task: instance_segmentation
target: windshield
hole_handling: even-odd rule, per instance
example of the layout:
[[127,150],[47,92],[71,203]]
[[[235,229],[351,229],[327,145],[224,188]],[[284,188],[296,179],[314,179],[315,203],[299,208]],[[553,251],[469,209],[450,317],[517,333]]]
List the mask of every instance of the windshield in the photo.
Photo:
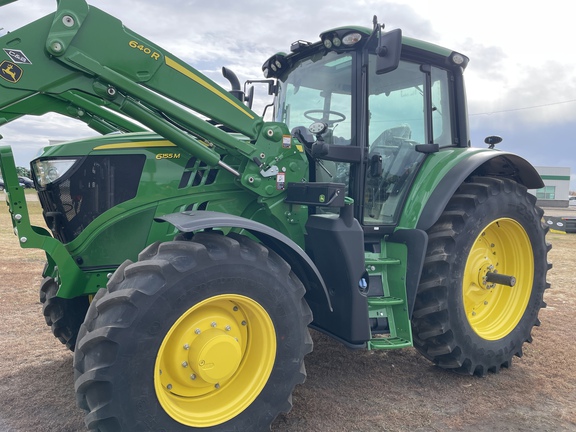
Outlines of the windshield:
[[324,56],[320,54],[316,56],[307,58],[296,65],[284,80],[279,80],[280,89],[277,110],[277,121],[286,123],[291,130],[296,127],[301,126],[308,128],[312,123],[320,121],[328,124],[329,130],[324,138],[328,142],[335,144],[349,144],[351,139],[351,95],[352,53],[341,55],[331,52]]

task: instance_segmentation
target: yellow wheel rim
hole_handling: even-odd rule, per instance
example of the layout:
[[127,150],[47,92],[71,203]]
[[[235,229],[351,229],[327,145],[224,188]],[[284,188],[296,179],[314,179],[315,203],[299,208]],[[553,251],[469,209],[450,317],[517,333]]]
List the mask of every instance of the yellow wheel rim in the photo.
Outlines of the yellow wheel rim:
[[168,331],[158,352],[154,372],[154,387],[159,402],[168,415],[178,422],[191,427],[208,427],[220,424],[237,416],[253,402],[263,389],[272,371],[276,354],[276,342],[275,331],[271,318],[261,305],[248,297],[237,295],[219,295],[202,301],[185,312]]
[[[506,336],[517,326],[525,311],[531,295],[534,271],[534,262],[531,242],[524,228],[513,219],[501,218],[490,223],[475,240],[467,260],[463,280],[463,294],[464,310],[470,325],[477,335],[486,340],[497,340]],[[516,283],[512,287],[505,285],[491,283],[486,281],[486,275],[490,272],[516,277]]]

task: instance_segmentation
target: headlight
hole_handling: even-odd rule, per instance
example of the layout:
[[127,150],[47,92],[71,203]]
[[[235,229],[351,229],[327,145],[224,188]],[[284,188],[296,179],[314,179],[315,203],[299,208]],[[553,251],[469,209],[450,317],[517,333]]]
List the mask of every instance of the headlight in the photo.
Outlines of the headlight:
[[36,178],[40,187],[44,187],[49,184],[54,182],[63,176],[66,172],[70,170],[77,160],[78,159],[47,159],[43,160],[39,160],[35,161],[33,167]]

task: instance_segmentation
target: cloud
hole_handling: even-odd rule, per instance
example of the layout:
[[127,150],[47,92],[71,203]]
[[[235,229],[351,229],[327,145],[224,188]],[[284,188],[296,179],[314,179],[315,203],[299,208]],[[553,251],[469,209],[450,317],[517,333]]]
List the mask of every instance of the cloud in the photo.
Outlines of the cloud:
[[[329,3],[310,0],[264,3],[260,0],[233,1],[165,0],[161,2],[148,0],[90,0],[91,4],[121,19],[126,26],[181,58],[226,88],[229,84],[221,75],[221,66],[228,66],[237,73],[241,81],[262,78],[261,65],[271,55],[279,51],[288,51],[291,42],[299,39],[316,41],[321,31],[344,25],[371,27],[373,14],[386,24],[386,29],[401,28],[404,35],[445,46],[469,56],[471,61],[465,74],[471,116],[470,123],[474,136],[482,137],[489,134],[503,134],[508,142],[521,135],[523,143],[517,148],[538,158],[547,136],[556,145],[568,146],[573,136],[575,103],[566,101],[576,100],[576,57],[571,56],[574,24],[570,13],[572,1],[558,0],[546,7],[533,7],[500,0],[485,0],[481,2],[463,2],[459,0],[444,0],[440,3],[427,0],[399,0],[395,2],[383,2],[379,0],[333,1]],[[33,126],[25,119],[0,128],[0,132],[6,137],[1,143],[17,143],[20,149],[46,144],[48,138],[66,138],[91,132],[82,123],[56,117],[44,117]],[[12,30],[55,10],[55,0],[22,0],[1,8],[0,27]],[[265,91],[256,94],[264,98]],[[576,161],[572,167],[576,173]]]

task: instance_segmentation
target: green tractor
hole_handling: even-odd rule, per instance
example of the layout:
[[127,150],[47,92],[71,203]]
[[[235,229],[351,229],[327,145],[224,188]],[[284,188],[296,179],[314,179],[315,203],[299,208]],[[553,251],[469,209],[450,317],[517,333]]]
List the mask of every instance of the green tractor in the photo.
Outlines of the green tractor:
[[395,349],[413,346],[435,365],[464,374],[484,375],[509,366],[538,323],[549,266],[541,211],[527,190],[544,186],[535,169],[520,156],[494,149],[499,137],[487,137],[488,148],[471,148],[463,76],[468,59],[460,53],[403,36],[399,30],[385,32],[375,18],[371,28],[343,27],[324,31],[316,42],[296,41],[288,53],[275,53],[263,64],[264,81],[274,99],[272,122],[253,112],[250,82],[242,88],[233,72],[223,69],[233,88],[228,91],[159,46],[124,27],[120,21],[81,0],[59,0],[56,12],[0,37],[0,125],[25,116],[55,112],[83,121],[103,136],[46,147],[30,164],[47,229],[32,225],[10,147],[0,147],[0,162],[14,228],[21,247],[43,249],[47,259],[40,292],[44,315],[55,336],[74,352],[74,371],[78,405],[85,410],[88,429],[109,431],[266,430],[279,413],[290,411],[293,387],[305,381],[304,356],[312,350],[311,327],[354,349]]

